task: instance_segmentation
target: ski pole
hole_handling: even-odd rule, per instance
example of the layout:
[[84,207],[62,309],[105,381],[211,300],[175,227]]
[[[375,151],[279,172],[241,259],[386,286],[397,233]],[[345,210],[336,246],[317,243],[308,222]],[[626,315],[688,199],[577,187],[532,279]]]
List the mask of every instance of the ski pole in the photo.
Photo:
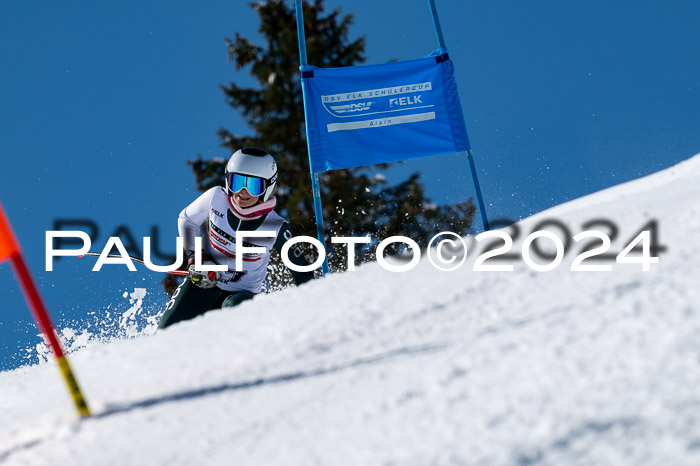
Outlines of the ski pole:
[[[189,275],[189,272],[185,270],[174,270],[166,272],[166,273],[174,275],[183,275],[181,276]],[[138,258],[133,256],[127,256],[133,261],[139,263],[143,265],[146,265],[143,259]],[[89,252],[84,254],[76,256],[80,258],[86,256],[100,256],[100,253],[91,253]],[[119,258],[124,257],[120,255],[110,254],[105,257],[112,258]],[[158,264],[153,264],[156,265]]]

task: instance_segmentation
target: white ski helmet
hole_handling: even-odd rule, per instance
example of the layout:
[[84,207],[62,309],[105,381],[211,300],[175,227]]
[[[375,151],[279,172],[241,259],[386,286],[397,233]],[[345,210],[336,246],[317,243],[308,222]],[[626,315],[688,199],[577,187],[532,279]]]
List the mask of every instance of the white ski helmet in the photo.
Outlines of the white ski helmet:
[[238,150],[232,155],[225,168],[225,175],[226,189],[229,196],[246,188],[250,195],[255,196],[262,196],[262,202],[267,201],[275,191],[278,172],[276,162],[272,155],[263,149],[252,147],[247,147]]

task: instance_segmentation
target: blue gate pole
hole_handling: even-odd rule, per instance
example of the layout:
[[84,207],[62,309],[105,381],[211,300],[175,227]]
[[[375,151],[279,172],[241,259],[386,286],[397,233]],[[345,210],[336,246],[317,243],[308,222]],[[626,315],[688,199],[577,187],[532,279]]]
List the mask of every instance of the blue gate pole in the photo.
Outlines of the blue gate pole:
[[[325,250],[326,248],[320,192],[319,179],[318,174],[311,172],[312,187],[314,200],[314,206],[317,229],[317,236]],[[307,59],[305,43],[305,35],[303,19],[302,0],[295,0],[295,12],[297,24],[298,37],[300,60],[300,65],[307,65]],[[322,277],[329,272],[327,258],[327,253],[322,265]],[[307,150],[309,154],[309,161],[310,171],[312,166],[311,159],[308,130],[308,124],[306,125],[307,137]]]
[[[466,152],[464,152],[468,161],[478,207],[485,232],[490,229],[482,194],[479,182],[471,148],[470,143],[468,143],[468,148]],[[437,36],[439,47],[442,49],[446,49],[445,41],[434,0],[428,0],[434,25],[435,31]]]
[[446,48],[443,34],[437,11],[434,0],[429,0],[429,4],[434,25],[438,41],[439,46],[442,50]]
[[486,212],[485,206],[481,190],[471,149],[465,152],[469,165],[473,184],[476,196],[479,211],[484,229],[484,231],[490,230],[490,227]]

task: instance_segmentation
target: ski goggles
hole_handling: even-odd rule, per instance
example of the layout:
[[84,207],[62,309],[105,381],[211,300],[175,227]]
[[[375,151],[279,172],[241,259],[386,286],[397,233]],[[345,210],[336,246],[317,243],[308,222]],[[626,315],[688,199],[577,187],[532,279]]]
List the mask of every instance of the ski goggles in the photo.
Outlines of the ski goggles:
[[266,182],[263,178],[235,173],[229,174],[228,184],[229,190],[233,193],[237,193],[245,188],[251,196],[260,196],[265,192],[266,186]]

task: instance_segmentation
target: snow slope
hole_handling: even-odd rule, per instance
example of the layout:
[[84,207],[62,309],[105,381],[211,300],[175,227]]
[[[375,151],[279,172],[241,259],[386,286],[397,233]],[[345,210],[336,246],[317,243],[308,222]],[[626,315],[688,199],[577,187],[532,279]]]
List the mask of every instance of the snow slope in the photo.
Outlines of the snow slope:
[[474,253],[457,272],[439,272],[425,259],[410,273],[390,273],[373,264],[248,302],[233,310],[216,311],[148,337],[93,345],[70,355],[95,417],[79,422],[53,364],[46,364],[0,373],[0,464],[311,464],[384,465],[449,464],[587,465],[591,464],[700,465],[700,192],[700,155],[660,173],[565,204],[519,223],[525,233],[542,219],[553,217],[564,221],[575,235],[589,219],[609,218],[621,229],[613,248],[618,253],[647,221],[658,218],[660,240],[668,249],[647,273],[639,265],[615,264],[612,272],[570,272],[573,253],[554,272],[536,273],[517,260],[514,272],[473,272]]

